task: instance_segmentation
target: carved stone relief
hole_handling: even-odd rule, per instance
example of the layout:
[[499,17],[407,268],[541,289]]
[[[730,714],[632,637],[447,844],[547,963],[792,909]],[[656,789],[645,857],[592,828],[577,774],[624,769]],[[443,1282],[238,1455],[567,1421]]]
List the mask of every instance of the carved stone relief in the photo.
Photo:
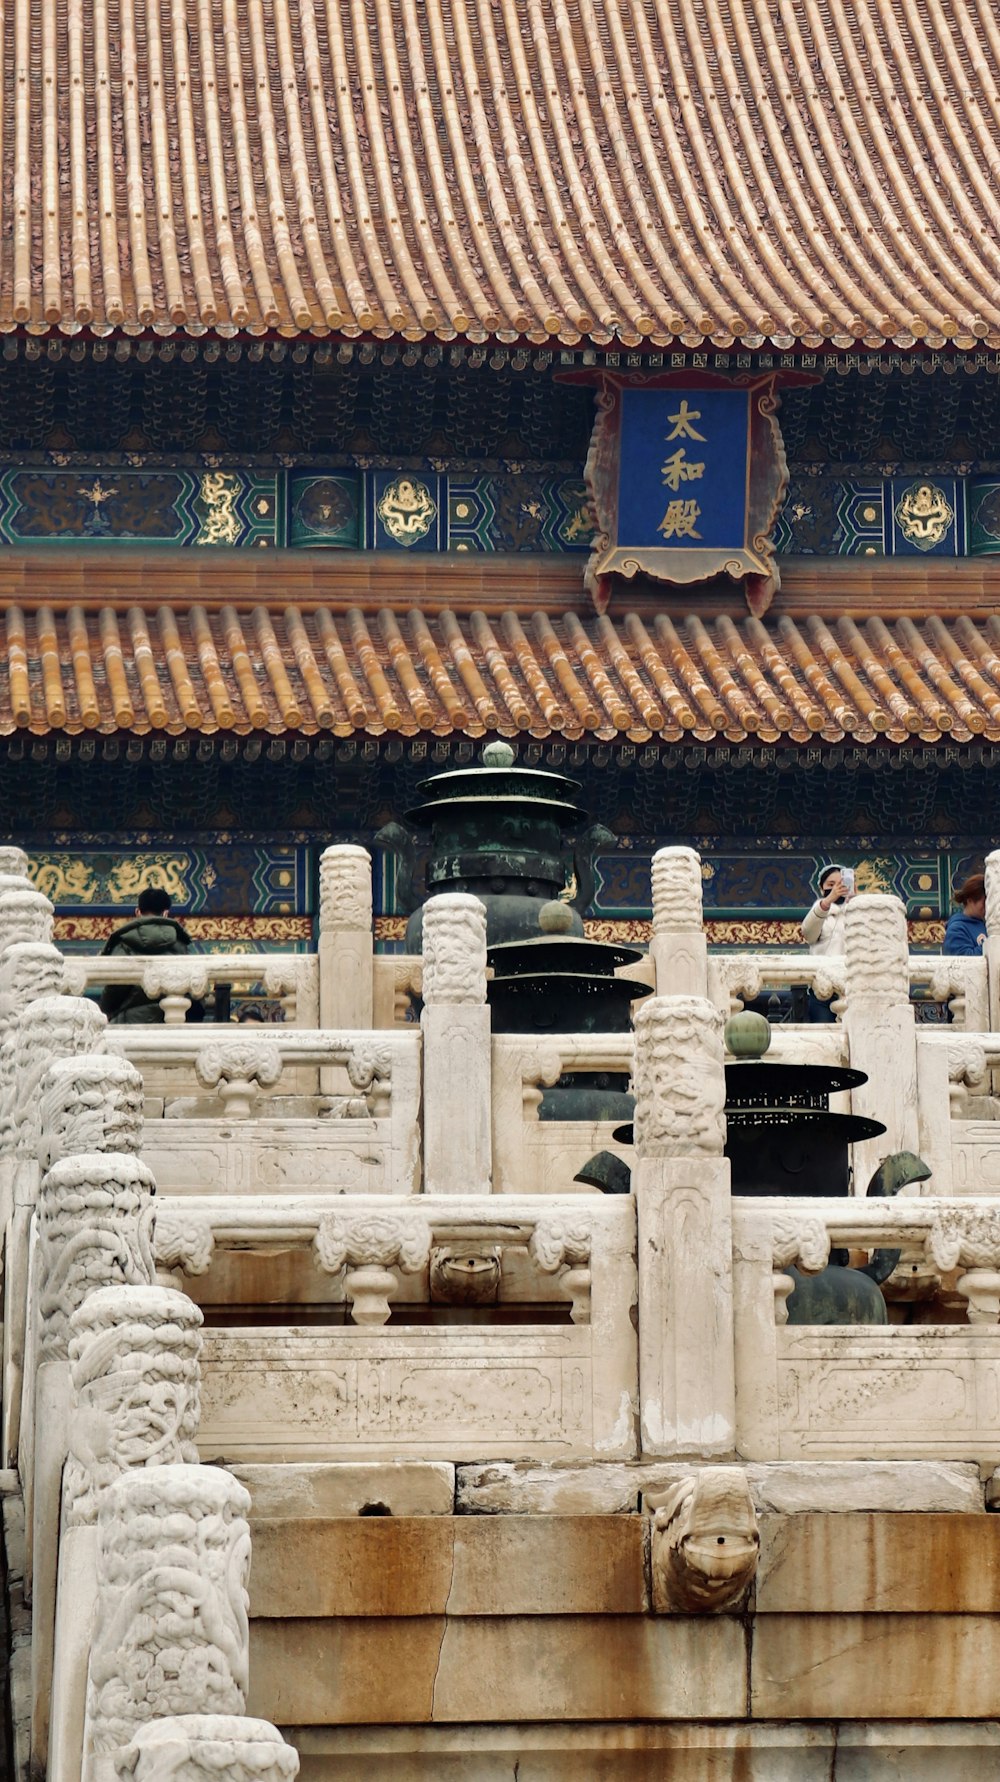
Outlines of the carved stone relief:
[[67,1355],[68,1320],[89,1294],[100,1288],[118,1285],[147,1286],[153,1283],[154,1267],[150,1241],[154,1182],[149,1168],[132,1156],[94,1153],[61,1159],[48,1170],[41,1182],[38,1207],[38,1237],[40,1276],[41,1359]]
[[484,905],[476,898],[464,893],[449,893],[433,897],[424,905],[422,939],[423,963],[423,998],[426,1006],[438,1004],[483,1004],[486,994],[486,915]]
[[0,1137],[12,1141],[18,1156],[34,1158],[37,1149],[42,1081],[51,1064],[58,1058],[102,1052],[106,1020],[94,1003],[86,1000],[55,995],[29,1002],[16,1027],[3,1044],[12,1048],[10,1062],[0,1074],[6,1078],[6,1088],[0,1107]]
[[848,1004],[856,997],[875,998],[887,1005],[907,1004],[909,997],[909,957],[905,910],[899,897],[872,893],[855,896],[847,904],[844,917],[845,955]]
[[137,1153],[141,1147],[143,1124],[143,1081],[140,1073],[128,1060],[110,1053],[58,1059],[47,1070],[41,1084],[39,1162],[44,1170],[60,1158],[80,1153],[110,1152]]
[[201,1311],[186,1295],[163,1287],[109,1287],[95,1291],[76,1309],[69,1322],[68,1353],[76,1405],[69,1431],[70,1454],[63,1480],[69,1525],[96,1521],[100,1494],[129,1468],[197,1462],[196,1437],[200,1412]]
[[14,942],[27,941],[52,943],[54,908],[47,897],[25,884],[23,888],[19,885],[0,890],[0,955]]
[[209,1466],[169,1465],[128,1471],[102,1495],[99,1506],[98,1597],[90,1665],[87,1712],[90,1747],[94,1756],[112,1756],[129,1743],[143,1723],[180,1713],[243,1714],[248,1664],[249,1494],[229,1473]]
[[640,1156],[652,1157],[721,1156],[725,1142],[725,1083],[721,1013],[706,999],[691,997],[651,997],[642,1003],[635,1020],[635,1141]]
[[654,853],[651,866],[653,925],[654,933],[683,932],[693,929],[701,930],[703,921],[701,857],[694,849],[683,846],[661,848]]
[[128,1746],[119,1752],[116,1760],[117,1782],[293,1782],[299,1770],[298,1754],[270,1723],[247,1717],[190,1714],[157,1719],[140,1728]]
[[320,858],[320,928],[322,932],[372,931],[372,898],[371,857],[367,850],[360,846],[344,844],[331,846],[324,850]]
[[222,1101],[225,1117],[231,1119],[248,1117],[260,1088],[272,1088],[280,1079],[283,1066],[278,1043],[262,1040],[226,1040],[210,1044],[198,1053],[195,1062],[195,1072],[199,1082],[206,1088],[217,1088]]
[[744,1595],[756,1571],[759,1557],[759,1532],[754,1504],[743,1468],[710,1467],[689,1476],[662,1494],[648,1494],[645,1503],[653,1511],[651,1557],[653,1607],[657,1612],[716,1613],[734,1607]]

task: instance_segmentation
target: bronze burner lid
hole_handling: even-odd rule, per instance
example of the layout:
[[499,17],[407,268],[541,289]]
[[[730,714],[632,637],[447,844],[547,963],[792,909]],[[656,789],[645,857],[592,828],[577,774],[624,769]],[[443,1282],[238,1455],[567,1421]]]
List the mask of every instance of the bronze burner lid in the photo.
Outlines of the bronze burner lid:
[[643,957],[641,950],[620,944],[600,942],[566,933],[558,935],[543,934],[535,938],[496,943],[487,950],[487,962],[494,970],[494,981],[505,981],[529,976],[535,978],[548,973],[561,976],[582,973],[602,977],[607,982],[628,983],[634,997],[649,993],[650,987],[634,983],[630,980],[613,979],[616,967],[637,962]]
[[495,977],[487,986],[487,1001],[492,1000],[491,992],[501,993],[505,1000],[515,997],[522,999],[542,998],[547,994],[565,997],[574,993],[600,995],[606,1000],[628,1003],[651,994],[653,988],[597,971],[563,971],[557,974],[546,971],[537,973],[520,973],[509,976]]
[[[783,1106],[732,1108],[727,1104],[726,1113],[727,1127],[745,1131],[778,1127],[808,1129],[814,1132],[821,1131],[832,1140],[843,1145],[883,1135],[886,1129],[883,1123],[866,1117],[837,1113],[823,1107]],[[634,1126],[630,1123],[614,1128],[613,1137],[617,1143],[629,1145],[634,1144]]]
[[884,1124],[871,1118],[834,1112],[826,1108],[797,1105],[780,1105],[733,1107],[726,1105],[727,1128],[744,1131],[779,1127],[802,1130],[823,1131],[831,1138],[845,1144],[880,1136],[887,1130]]
[[730,1104],[779,1105],[793,1105],[800,1099],[803,1106],[825,1106],[825,1098],[831,1094],[857,1087],[868,1080],[867,1073],[845,1067],[820,1064],[792,1064],[753,1059],[726,1063],[727,1111]]
[[499,814],[531,814],[542,820],[554,822],[564,828],[572,828],[581,822],[582,814],[578,807],[569,803],[520,791],[508,794],[494,792],[478,784],[474,789],[457,796],[439,799],[412,808],[406,812],[407,819],[418,827],[430,827],[434,822],[463,813],[472,813],[487,808]]
[[430,796],[407,814],[412,823],[425,827],[453,812],[472,810],[483,804],[517,812],[534,811],[540,816],[568,828],[580,823],[584,814],[572,800],[581,789],[581,783],[567,776],[536,769],[516,767],[513,749],[508,744],[494,743],[483,749],[483,763],[438,774],[420,784],[419,791]]

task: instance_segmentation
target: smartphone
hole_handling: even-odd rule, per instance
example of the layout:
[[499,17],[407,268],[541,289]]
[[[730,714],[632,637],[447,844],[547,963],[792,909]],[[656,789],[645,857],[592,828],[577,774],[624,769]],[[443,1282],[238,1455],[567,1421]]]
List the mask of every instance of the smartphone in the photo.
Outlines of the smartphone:
[[853,868],[846,867],[841,868],[841,879],[845,892],[849,893],[853,893],[855,889],[855,872]]

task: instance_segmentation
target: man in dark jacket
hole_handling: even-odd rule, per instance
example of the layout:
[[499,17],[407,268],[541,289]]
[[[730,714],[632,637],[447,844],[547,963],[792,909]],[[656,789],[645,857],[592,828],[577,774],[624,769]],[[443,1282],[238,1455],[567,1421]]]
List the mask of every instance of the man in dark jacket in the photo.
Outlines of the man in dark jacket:
[[955,902],[959,905],[959,911],[950,917],[946,926],[942,950],[944,955],[982,957],[986,936],[985,909],[985,879],[983,874],[973,874],[954,893]]
[[[143,890],[139,897],[134,918],[112,934],[102,950],[102,956],[185,955],[191,946],[191,937],[181,924],[170,917],[171,901],[168,892],[151,886]],[[165,1020],[159,1002],[147,996],[140,986],[113,984],[105,987],[99,1004],[111,1023],[152,1024]],[[200,1021],[205,1012],[201,1003],[193,1000],[186,1019]]]

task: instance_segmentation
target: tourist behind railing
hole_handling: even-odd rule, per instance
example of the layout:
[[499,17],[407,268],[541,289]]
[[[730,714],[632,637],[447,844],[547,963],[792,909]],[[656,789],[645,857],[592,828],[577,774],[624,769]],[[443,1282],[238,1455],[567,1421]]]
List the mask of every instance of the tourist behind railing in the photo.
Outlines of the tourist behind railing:
[[[192,945],[191,937],[179,922],[171,917],[171,898],[164,889],[148,886],[139,895],[134,918],[111,934],[102,951],[102,956],[122,955],[129,957],[185,955]],[[100,1007],[112,1023],[133,1024],[153,1024],[163,1022],[164,1013],[157,1000],[147,995],[139,985],[107,985],[101,994]],[[204,1007],[200,1001],[193,1000],[184,1018],[190,1023],[204,1020]]]
[[946,925],[942,949],[943,955],[982,957],[987,933],[985,919],[986,899],[984,874],[972,874],[954,891],[954,900],[960,909],[950,917]]
[[[818,878],[818,897],[802,920],[801,931],[812,955],[844,955],[844,915],[847,905],[854,893],[855,883],[853,869],[833,863],[823,869]],[[831,1001],[818,998],[810,987],[808,993],[807,1020],[814,1023],[831,1023],[836,1020]]]

